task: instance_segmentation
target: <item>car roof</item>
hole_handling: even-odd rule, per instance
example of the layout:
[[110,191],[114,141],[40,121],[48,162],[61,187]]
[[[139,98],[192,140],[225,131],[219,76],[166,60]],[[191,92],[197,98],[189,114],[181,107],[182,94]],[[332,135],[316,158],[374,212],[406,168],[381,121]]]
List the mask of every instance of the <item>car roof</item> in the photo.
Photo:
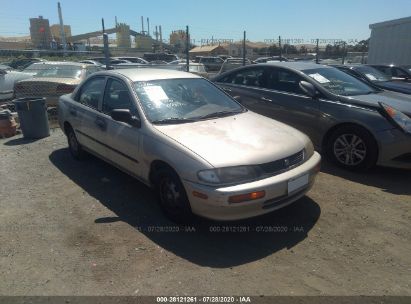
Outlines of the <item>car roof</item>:
[[94,74],[105,75],[111,75],[113,76],[122,75],[128,78],[133,82],[138,81],[147,81],[161,79],[170,79],[193,78],[200,78],[202,77],[190,73],[179,71],[163,69],[139,68],[123,69],[104,71],[96,73]]
[[304,70],[322,68],[334,68],[329,66],[314,63],[302,62],[268,62],[263,65],[273,66],[273,65],[281,67],[285,67],[297,70]]

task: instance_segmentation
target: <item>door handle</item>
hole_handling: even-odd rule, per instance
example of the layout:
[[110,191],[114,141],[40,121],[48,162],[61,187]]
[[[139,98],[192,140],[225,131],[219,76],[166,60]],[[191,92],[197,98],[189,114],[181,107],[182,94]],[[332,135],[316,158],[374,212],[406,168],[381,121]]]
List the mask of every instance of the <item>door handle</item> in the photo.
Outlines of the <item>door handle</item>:
[[265,97],[261,97],[261,101],[262,100],[266,102],[272,102],[272,100]]
[[100,129],[104,131],[106,130],[106,125],[107,127],[106,121],[104,119],[97,117],[95,121],[95,123]]

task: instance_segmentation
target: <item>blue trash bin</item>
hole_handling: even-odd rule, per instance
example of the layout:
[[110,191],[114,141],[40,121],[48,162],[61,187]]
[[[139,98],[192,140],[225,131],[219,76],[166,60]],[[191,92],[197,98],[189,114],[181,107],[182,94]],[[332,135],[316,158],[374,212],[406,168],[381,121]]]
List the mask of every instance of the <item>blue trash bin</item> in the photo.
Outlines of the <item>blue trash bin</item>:
[[47,137],[50,135],[50,132],[48,120],[47,109],[45,98],[35,98],[28,97],[14,100],[13,102],[15,105],[18,115],[20,123],[20,127],[25,138],[31,138],[35,139]]

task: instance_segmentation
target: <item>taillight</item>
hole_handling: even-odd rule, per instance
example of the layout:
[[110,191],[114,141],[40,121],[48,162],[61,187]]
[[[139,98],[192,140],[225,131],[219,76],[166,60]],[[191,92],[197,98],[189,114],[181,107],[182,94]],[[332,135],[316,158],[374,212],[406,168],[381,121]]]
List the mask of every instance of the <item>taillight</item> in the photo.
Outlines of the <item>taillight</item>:
[[59,84],[56,89],[56,92],[59,94],[67,94],[73,92],[73,91],[75,88],[75,86],[64,84]]

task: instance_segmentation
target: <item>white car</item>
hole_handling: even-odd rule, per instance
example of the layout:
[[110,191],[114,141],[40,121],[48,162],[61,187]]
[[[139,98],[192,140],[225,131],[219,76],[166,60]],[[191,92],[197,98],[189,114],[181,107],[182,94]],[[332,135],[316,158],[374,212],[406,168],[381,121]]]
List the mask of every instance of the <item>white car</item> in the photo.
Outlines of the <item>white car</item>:
[[22,80],[32,78],[33,76],[32,74],[15,71],[7,69],[7,67],[3,66],[0,65],[0,102],[8,101],[13,99],[15,95],[14,92],[14,87],[16,82]]

